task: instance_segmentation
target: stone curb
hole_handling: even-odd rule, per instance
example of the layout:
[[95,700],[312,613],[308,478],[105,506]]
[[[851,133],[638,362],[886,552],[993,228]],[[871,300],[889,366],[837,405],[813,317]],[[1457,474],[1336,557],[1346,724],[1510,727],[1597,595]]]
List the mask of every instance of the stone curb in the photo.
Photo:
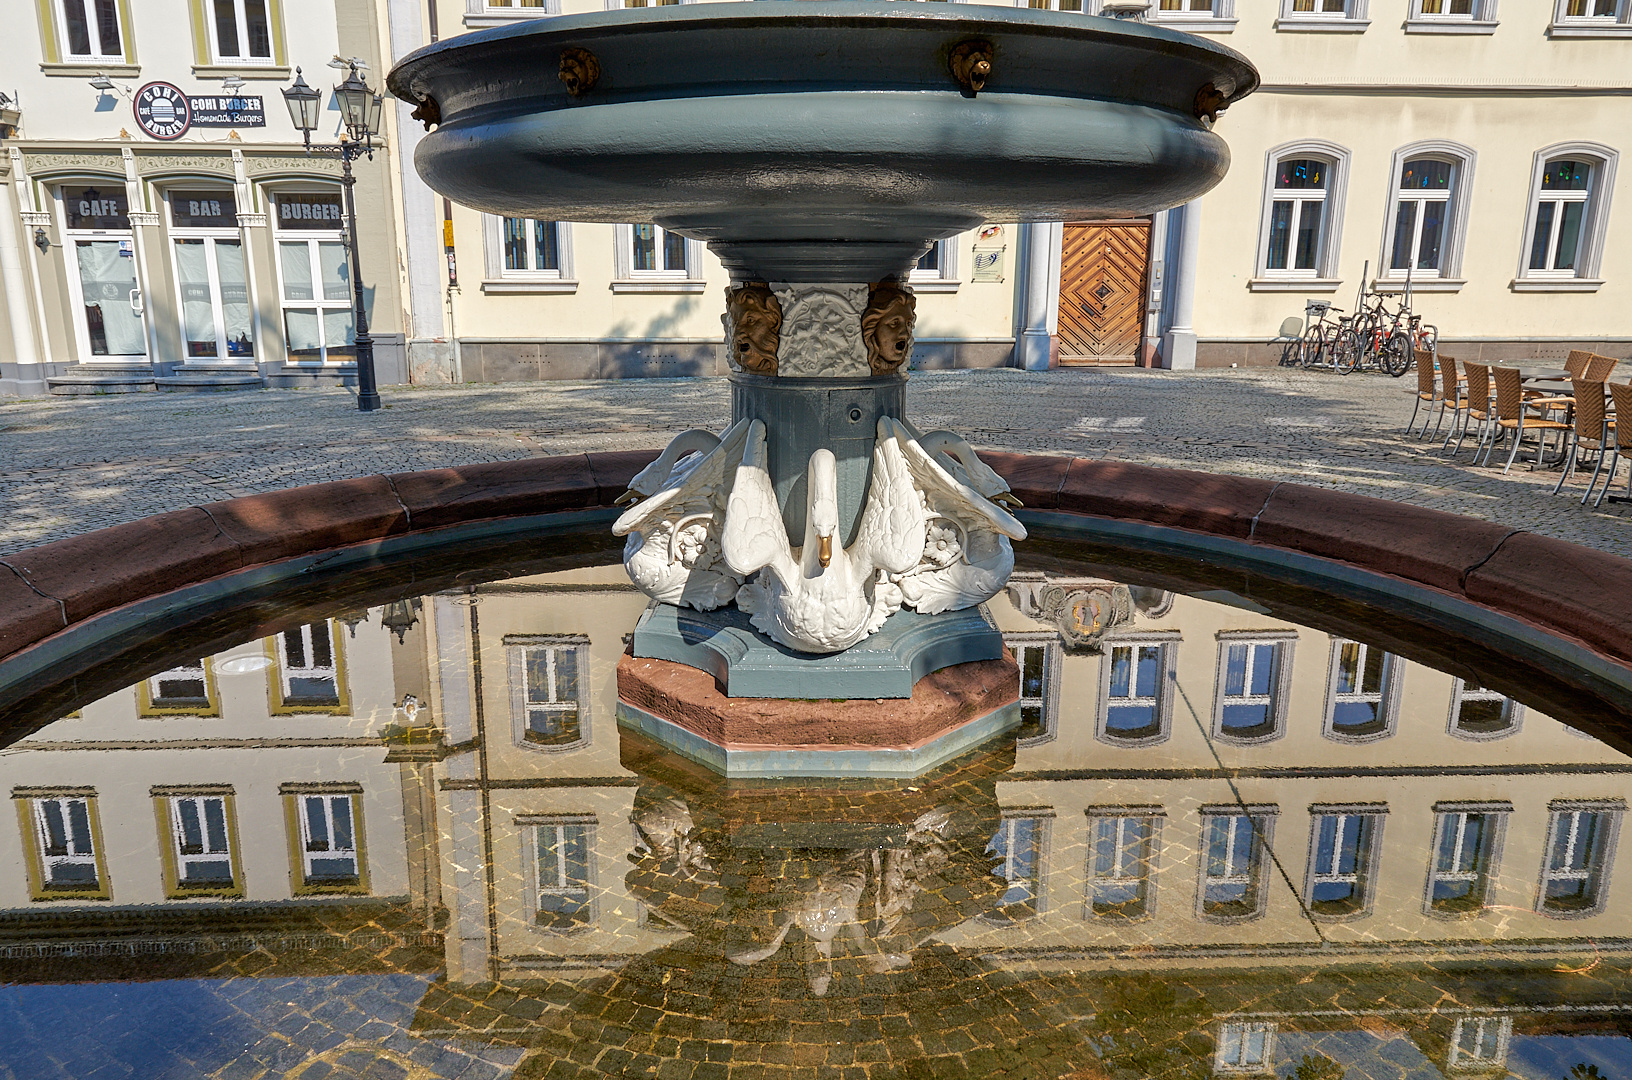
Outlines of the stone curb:
[[[1293,484],[1076,458],[985,452],[981,457],[1009,482],[1028,508],[1170,527],[1316,556],[1437,590],[1578,642],[1622,666],[1632,666],[1632,561],[1512,528],[1410,505]],[[161,514],[0,557],[0,660],[15,654],[70,627],[119,607],[234,572],[322,549],[478,521],[609,506],[636,473],[657,455],[642,451],[555,456],[353,479],[256,495]]]

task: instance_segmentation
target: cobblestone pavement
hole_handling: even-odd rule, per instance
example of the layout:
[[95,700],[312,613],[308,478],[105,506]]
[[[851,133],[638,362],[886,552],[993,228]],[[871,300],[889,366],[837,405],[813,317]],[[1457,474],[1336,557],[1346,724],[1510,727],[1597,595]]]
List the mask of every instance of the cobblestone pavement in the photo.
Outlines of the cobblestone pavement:
[[[696,425],[720,430],[729,418],[729,390],[723,378],[385,389],[386,410],[360,415],[347,391],[278,390],[216,396],[146,395],[111,398],[53,398],[0,401],[0,554],[169,509],[274,489],[362,475],[566,452],[662,447],[672,432]],[[1398,433],[1411,411],[1414,380],[1276,369],[1172,373],[1132,370],[915,372],[909,390],[909,413],[920,426],[958,429],[977,446],[1204,469],[1330,487],[1498,521],[1632,557],[1632,504],[1606,504],[1597,511],[1578,505],[1585,480],[1573,481],[1576,498],[1549,495],[1558,473],[1517,464],[1505,478],[1498,467],[1472,467],[1468,448],[1454,462],[1437,454],[1437,445],[1402,439]]]

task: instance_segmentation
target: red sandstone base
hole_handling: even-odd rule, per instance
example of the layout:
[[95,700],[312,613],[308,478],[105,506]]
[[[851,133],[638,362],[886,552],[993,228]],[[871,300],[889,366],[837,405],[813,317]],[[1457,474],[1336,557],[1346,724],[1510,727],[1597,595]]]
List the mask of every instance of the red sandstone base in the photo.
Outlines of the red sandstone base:
[[910,699],[798,700],[726,697],[710,674],[679,663],[624,654],[616,671],[620,701],[674,724],[727,750],[908,750],[924,746],[942,735],[1018,701],[1019,671],[1011,653],[1005,652],[1003,659],[971,662],[942,669],[920,678]]

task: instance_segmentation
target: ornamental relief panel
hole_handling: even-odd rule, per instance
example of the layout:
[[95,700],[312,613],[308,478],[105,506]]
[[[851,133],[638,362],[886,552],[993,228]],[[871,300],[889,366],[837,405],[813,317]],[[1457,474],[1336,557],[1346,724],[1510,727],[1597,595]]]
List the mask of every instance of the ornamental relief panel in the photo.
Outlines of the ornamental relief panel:
[[24,152],[24,159],[29,176],[37,178],[47,174],[90,170],[115,174],[122,180],[124,176],[123,158],[117,147],[106,153],[50,153]]
[[270,174],[321,173],[338,177],[341,173],[341,165],[337,158],[314,155],[257,155],[251,152],[245,152],[246,173],[253,178],[265,176]]

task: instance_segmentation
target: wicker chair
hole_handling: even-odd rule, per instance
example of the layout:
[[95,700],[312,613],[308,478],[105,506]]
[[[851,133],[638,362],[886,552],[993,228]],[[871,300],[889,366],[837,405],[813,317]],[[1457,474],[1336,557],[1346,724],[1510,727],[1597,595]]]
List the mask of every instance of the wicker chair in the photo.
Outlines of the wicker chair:
[[[1613,483],[1619,459],[1624,457],[1632,460],[1632,439],[1623,445],[1619,439],[1617,430],[1617,443],[1614,454],[1610,460],[1610,471],[1602,489],[1593,504],[1595,508],[1600,506]],[[1632,417],[1632,385],[1611,382],[1608,386],[1614,403],[1617,417]],[[1628,477],[1628,495],[1632,497],[1632,475]]]
[[[1563,418],[1567,423],[1576,404],[1574,396],[1544,394],[1539,391],[1526,391],[1526,404],[1534,407],[1563,413]],[[1595,354],[1582,350],[1571,350],[1565,362],[1568,378],[1573,382],[1578,380],[1605,381],[1608,376],[1593,376],[1589,370]]]
[[1591,354],[1585,378],[1592,381],[1609,382],[1610,378],[1619,362],[1616,358],[1595,354]]
[[[1441,354],[1437,358],[1440,382],[1440,406],[1431,438],[1437,439],[1447,409],[1452,410],[1452,432],[1466,407],[1467,401],[1466,375],[1458,371],[1456,358]],[[1426,419],[1423,427],[1426,433]]]
[[[1460,427],[1454,422],[1445,442],[1445,447],[1449,447],[1452,438],[1456,438],[1456,447],[1450,452],[1453,456],[1459,452],[1470,425],[1477,419],[1478,426],[1474,459],[1476,463],[1485,442],[1490,414],[1490,366],[1465,361],[1463,367],[1466,377],[1459,413],[1461,420]],[[1442,354],[1440,358],[1443,365],[1448,359]]]
[[1611,448],[1610,433],[1615,430],[1615,419],[1607,414],[1605,398],[1605,384],[1578,378],[1572,380],[1575,400],[1579,403],[1575,413],[1568,456],[1553,494],[1559,493],[1566,481],[1575,471],[1581,449],[1590,450],[1596,453],[1595,470],[1581,501],[1584,506],[1590,496],[1604,462],[1605,451]]
[[1543,414],[1535,413],[1524,399],[1522,377],[1518,369],[1509,367],[1494,368],[1497,401],[1495,421],[1489,446],[1486,451],[1487,464],[1498,441],[1506,437],[1508,431],[1513,433],[1512,446],[1502,473],[1507,474],[1516,458],[1527,430],[1537,433],[1537,460],[1542,456],[1546,431],[1557,431],[1561,434],[1570,430],[1571,425],[1563,421],[1549,419]]
[[1424,415],[1422,430],[1418,435],[1419,439],[1427,436],[1428,420],[1434,405],[1442,401],[1432,351],[1418,349],[1415,353],[1417,380],[1416,398],[1412,415],[1404,430],[1404,434],[1410,435],[1416,423],[1416,418],[1425,403],[1428,407],[1428,413]]

